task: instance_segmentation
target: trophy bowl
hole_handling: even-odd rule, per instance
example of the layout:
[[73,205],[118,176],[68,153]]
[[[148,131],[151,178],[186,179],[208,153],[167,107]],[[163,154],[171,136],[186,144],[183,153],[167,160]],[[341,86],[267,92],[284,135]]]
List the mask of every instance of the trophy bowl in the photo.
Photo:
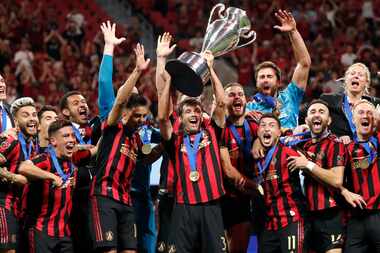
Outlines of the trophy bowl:
[[204,85],[209,79],[209,72],[207,64],[203,57],[199,54],[194,52],[185,52],[176,59],[168,61],[166,65],[166,69],[172,78],[172,82],[175,86],[177,90],[184,94],[189,96],[194,97],[200,96],[203,90]]
[[[256,38],[256,33],[251,28],[250,20],[244,10],[233,7],[225,8],[225,4],[219,3],[212,8],[203,42],[201,53],[191,52],[183,52],[177,59],[168,61],[165,67],[169,74],[171,75],[172,85],[182,93],[189,96],[194,97],[201,95],[204,86],[210,80],[210,74],[206,60],[200,55],[208,49],[215,57],[223,55],[231,51],[253,43]],[[213,21],[214,13],[217,13],[217,18]]]

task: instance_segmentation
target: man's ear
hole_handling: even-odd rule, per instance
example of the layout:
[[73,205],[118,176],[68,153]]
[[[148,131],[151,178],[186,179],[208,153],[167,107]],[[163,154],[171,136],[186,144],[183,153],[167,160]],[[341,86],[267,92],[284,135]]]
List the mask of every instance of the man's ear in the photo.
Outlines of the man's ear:
[[330,116],[329,115],[328,121],[328,125],[329,127],[332,122],[332,120]]
[[70,118],[70,113],[69,109],[65,108],[62,110],[62,114],[65,116],[63,117]]
[[55,137],[53,136],[51,137],[49,137],[49,143],[54,147],[56,147],[57,143],[57,141]]

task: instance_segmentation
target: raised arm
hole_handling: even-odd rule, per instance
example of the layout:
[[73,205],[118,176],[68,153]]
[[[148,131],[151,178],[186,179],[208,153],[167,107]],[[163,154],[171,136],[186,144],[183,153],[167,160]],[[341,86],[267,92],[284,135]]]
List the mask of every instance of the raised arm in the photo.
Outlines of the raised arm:
[[165,69],[164,72],[160,75],[161,81],[164,85],[161,94],[162,95],[158,97],[158,117],[161,135],[164,140],[169,140],[171,137],[173,130],[171,122],[169,118],[171,111],[170,89],[171,83],[171,78],[169,74]]
[[144,47],[138,43],[134,50],[136,55],[136,66],[135,68],[127,80],[119,89],[114,103],[107,120],[108,125],[116,125],[120,118],[123,104],[127,102],[130,95],[132,91],[142,72],[143,71],[148,68],[149,63],[150,59],[145,60],[144,53]]
[[116,24],[111,24],[109,20],[101,25],[101,30],[103,34],[105,43],[104,47],[103,56],[99,71],[98,84],[98,100],[99,114],[101,121],[104,121],[107,117],[112,108],[115,98],[112,81],[113,65],[113,57],[114,47],[122,42],[126,39],[123,37],[118,39],[115,35],[116,28]]
[[293,74],[292,81],[301,89],[305,90],[306,88],[309,72],[311,64],[311,59],[308,51],[304,41],[301,35],[297,29],[295,20],[291,13],[287,11],[279,10],[275,15],[280,22],[282,26],[273,26],[282,32],[287,32],[289,36],[292,47],[296,61],[297,61],[297,65]]
[[215,108],[212,116],[216,124],[221,128],[223,128],[225,124],[225,96],[223,86],[216,73],[213,67],[214,61],[214,57],[211,52],[212,51],[205,51],[203,55],[204,58],[206,59],[209,70],[210,71],[211,81],[216,102]]
[[157,55],[156,79],[156,84],[157,94],[159,98],[165,86],[165,84],[161,76],[165,70],[165,66],[167,58],[174,50],[176,46],[176,44],[175,44],[170,47],[170,44],[172,40],[172,36],[168,33],[164,33],[164,34],[159,36],[157,43],[156,53]]

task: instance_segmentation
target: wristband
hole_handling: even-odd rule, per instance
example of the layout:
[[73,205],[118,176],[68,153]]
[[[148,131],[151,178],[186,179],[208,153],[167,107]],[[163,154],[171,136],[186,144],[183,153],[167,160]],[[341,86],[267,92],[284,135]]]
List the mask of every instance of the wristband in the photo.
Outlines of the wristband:
[[308,161],[306,165],[306,168],[310,171],[308,172],[312,172],[314,168],[316,165],[316,164],[310,161]]

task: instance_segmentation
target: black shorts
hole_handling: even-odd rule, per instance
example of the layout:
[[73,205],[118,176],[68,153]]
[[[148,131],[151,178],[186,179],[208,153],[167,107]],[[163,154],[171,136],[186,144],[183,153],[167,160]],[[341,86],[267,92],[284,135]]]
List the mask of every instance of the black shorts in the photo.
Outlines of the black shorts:
[[208,203],[192,205],[180,204],[175,204],[173,210],[169,240],[169,244],[167,248],[167,252],[172,253],[177,252],[186,253],[201,252],[205,253],[212,252],[227,252],[227,242],[224,233],[223,223],[220,206],[218,201],[213,201]]
[[310,212],[310,238],[313,238],[310,241],[310,247],[317,252],[325,252],[332,249],[339,248],[343,248],[344,239],[344,235],[343,214],[341,210],[337,209],[333,209],[329,210],[318,211],[314,212]]
[[250,209],[250,198],[224,196],[221,201],[221,205],[222,211],[223,221],[225,229],[227,229],[234,225],[251,221],[250,216],[251,218]]
[[158,214],[159,216],[159,228],[157,238],[157,252],[168,252],[167,249],[168,242],[171,222],[171,218],[173,209],[174,201],[174,197],[167,193],[162,193],[164,194],[159,194]]
[[19,227],[19,223],[15,216],[12,212],[8,210],[3,207],[0,207],[0,249],[16,249],[18,239]]
[[77,188],[72,202],[72,210],[70,222],[71,228],[74,247],[74,252],[79,253],[86,252],[90,252],[92,247],[91,239],[90,234],[88,223],[90,211],[89,202],[88,200],[89,196],[89,189],[83,188]]
[[89,221],[92,241],[94,249],[107,249],[105,250],[115,249],[119,251],[126,250],[135,250],[137,247],[137,233],[133,207],[124,204],[107,197],[97,196],[91,196],[90,199],[91,213]]
[[28,235],[29,253],[51,253],[55,252],[66,253],[73,253],[73,246],[71,237],[53,237],[49,236],[45,233],[37,230],[31,227],[28,231]]
[[380,253],[380,211],[374,211],[370,212],[364,212],[355,214],[348,220],[347,229],[347,237],[344,250],[345,253],[353,253],[376,252]]
[[307,240],[309,228],[308,224],[304,224],[304,220],[299,220],[301,221],[291,223],[287,226],[279,230],[274,231],[265,229],[260,233],[259,238],[259,253],[273,253],[277,252],[288,253],[306,253],[308,249]]

